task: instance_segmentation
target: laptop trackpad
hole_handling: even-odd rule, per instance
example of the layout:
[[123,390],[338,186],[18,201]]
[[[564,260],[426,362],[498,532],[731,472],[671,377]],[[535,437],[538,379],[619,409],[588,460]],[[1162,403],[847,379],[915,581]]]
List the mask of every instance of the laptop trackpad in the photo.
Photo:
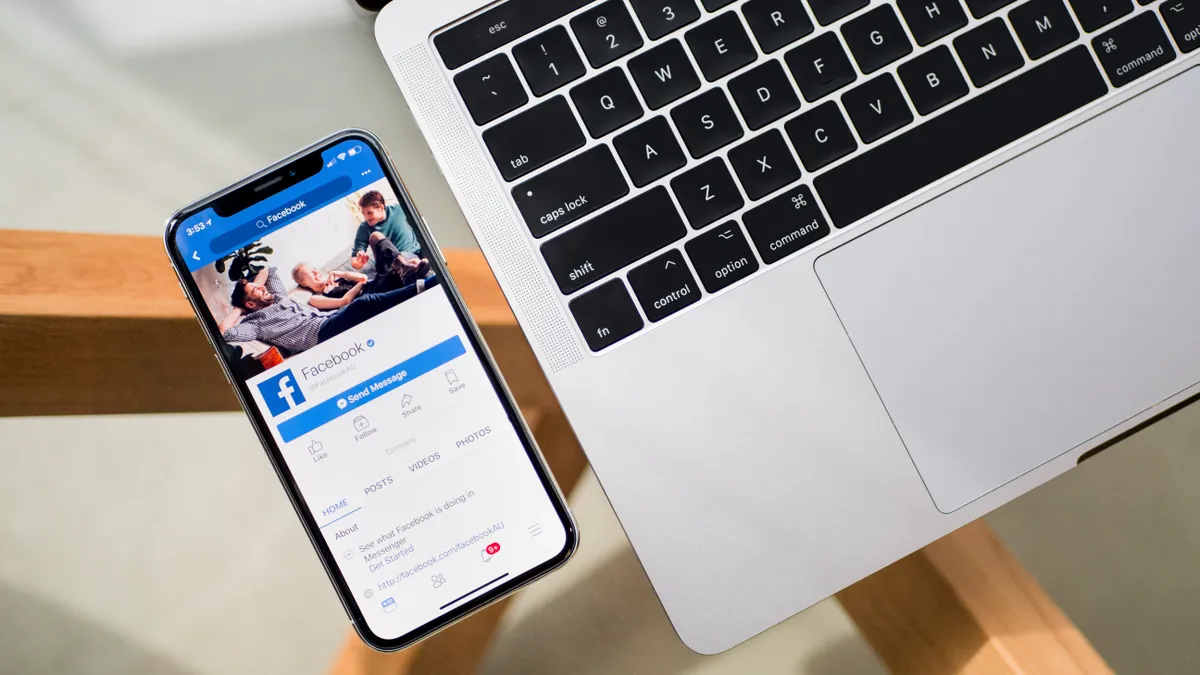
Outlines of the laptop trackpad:
[[935,503],[945,513],[956,509],[1200,380],[1200,204],[1195,196],[1200,169],[1200,68],[1195,68],[818,259],[816,270]]

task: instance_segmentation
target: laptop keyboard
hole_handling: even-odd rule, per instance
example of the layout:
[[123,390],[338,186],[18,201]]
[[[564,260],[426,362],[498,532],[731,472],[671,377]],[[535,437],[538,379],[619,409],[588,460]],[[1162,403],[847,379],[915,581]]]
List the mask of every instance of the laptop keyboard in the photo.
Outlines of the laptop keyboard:
[[1125,0],[922,0],[875,3],[859,0],[508,0],[435,36],[434,42],[480,135],[591,350],[601,351],[698,301],[770,266],[989,154],[1153,71],[1200,45],[1200,0],[1131,1]]

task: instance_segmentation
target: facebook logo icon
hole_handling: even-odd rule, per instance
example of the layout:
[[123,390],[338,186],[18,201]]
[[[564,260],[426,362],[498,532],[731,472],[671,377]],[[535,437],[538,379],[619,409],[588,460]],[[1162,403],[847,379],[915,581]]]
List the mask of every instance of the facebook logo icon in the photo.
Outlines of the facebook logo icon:
[[290,368],[276,376],[264,382],[258,384],[259,391],[273,417],[283,413],[292,408],[304,403],[306,399],[298,386]]

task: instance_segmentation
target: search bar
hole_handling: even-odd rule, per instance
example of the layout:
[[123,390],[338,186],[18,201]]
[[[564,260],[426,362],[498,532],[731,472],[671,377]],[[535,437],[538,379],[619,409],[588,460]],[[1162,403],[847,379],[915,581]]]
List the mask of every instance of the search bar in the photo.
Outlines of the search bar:
[[265,212],[230,230],[211,239],[210,248],[215,255],[241,246],[300,218],[351,192],[352,182],[349,176],[341,176],[269,211]]

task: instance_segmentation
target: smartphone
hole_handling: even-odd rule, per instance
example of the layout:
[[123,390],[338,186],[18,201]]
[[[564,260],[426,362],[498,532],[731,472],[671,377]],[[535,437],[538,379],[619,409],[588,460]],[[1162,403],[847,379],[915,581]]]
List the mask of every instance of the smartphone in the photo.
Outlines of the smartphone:
[[319,142],[227,188],[180,209],[168,222],[164,242],[180,281],[360,637],[374,649],[393,650],[408,646],[564,564],[576,549],[577,531],[570,513],[495,366],[433,240],[378,140],[368,132],[350,129]]

